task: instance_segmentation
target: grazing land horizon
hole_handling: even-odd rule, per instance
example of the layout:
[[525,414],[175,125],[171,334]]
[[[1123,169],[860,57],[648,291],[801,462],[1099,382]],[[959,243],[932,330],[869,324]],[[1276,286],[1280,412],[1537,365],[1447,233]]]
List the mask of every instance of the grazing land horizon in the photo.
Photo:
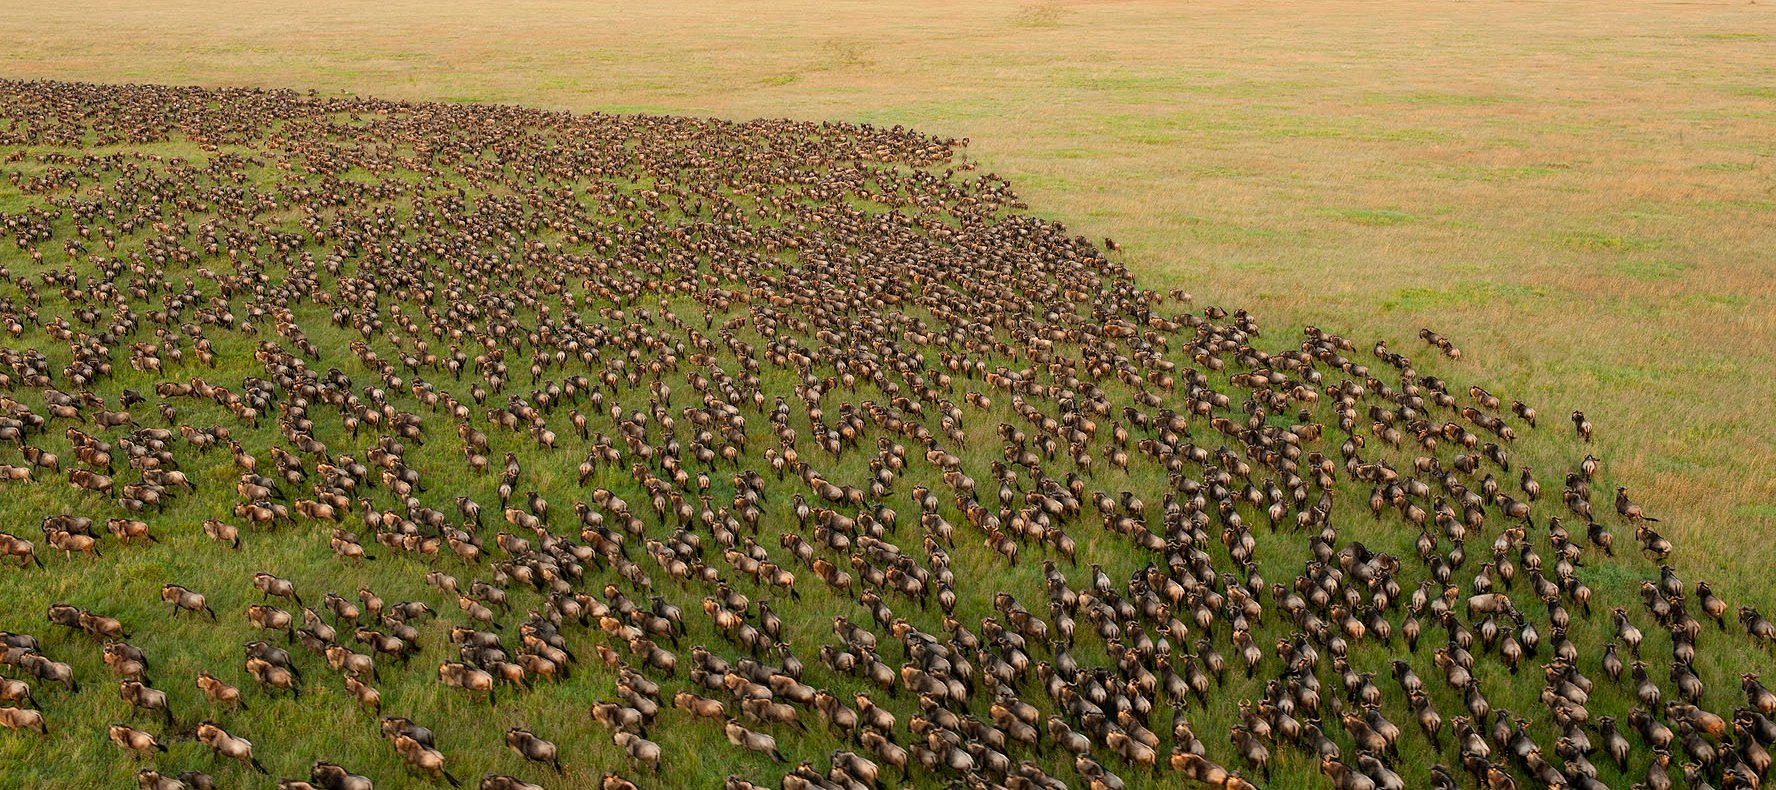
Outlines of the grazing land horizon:
[[[1664,774],[1650,748],[1668,728],[1670,775],[1735,787],[1776,744],[1776,660],[1776,472],[1776,13],[1755,3],[1620,7],[1586,2],[1454,6],[1115,2],[574,4],[145,4],[76,0],[11,12],[21,34],[0,56],[0,318],[0,682],[0,786],[155,786],[141,769],[205,768],[228,786],[264,786],[332,759],[387,786],[463,785],[640,786],[822,787],[815,773],[856,781],[907,745],[917,787],[986,776],[1145,788],[1238,771],[1261,787],[1366,787],[1344,771],[1452,788],[1549,779],[1613,787]],[[389,734],[367,707],[435,729],[440,751]],[[238,709],[193,677],[212,670],[244,692]],[[839,726],[852,700],[890,721]]]

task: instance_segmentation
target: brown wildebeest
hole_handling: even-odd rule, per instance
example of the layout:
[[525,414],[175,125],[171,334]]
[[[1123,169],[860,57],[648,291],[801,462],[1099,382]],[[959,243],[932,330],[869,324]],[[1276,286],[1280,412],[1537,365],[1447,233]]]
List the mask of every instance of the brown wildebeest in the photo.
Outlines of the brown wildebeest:
[[108,496],[112,494],[115,484],[113,478],[83,469],[70,469],[67,474],[68,479],[71,484],[83,489],[104,494]]
[[422,743],[409,735],[403,733],[394,735],[391,742],[394,749],[406,762],[409,768],[426,774],[435,779],[442,778],[454,787],[460,787],[460,782],[444,769],[444,756],[436,749]]
[[445,661],[441,664],[438,671],[439,679],[444,685],[473,692],[485,692],[490,705],[496,703],[494,688],[495,680],[492,674],[460,662]]
[[214,623],[218,618],[215,612],[207,603],[207,599],[202,595],[176,584],[165,584],[161,589],[161,599],[165,602],[173,604],[173,615],[181,610],[207,613]]
[[874,787],[881,787],[880,779],[881,769],[876,763],[850,751],[835,751],[831,756],[831,761],[834,768],[842,771],[856,781]]
[[507,747],[526,760],[548,764],[559,774],[564,773],[558,754],[558,749],[554,744],[537,736],[524,728],[512,727],[506,731],[505,740]]
[[108,639],[119,640],[126,640],[131,637],[121,622],[115,618],[86,611],[81,611],[79,615],[79,622],[80,628],[90,634]]
[[316,761],[311,766],[310,781],[327,790],[373,790],[373,783],[369,778],[352,773],[334,763],[323,761]]
[[312,500],[299,500],[293,503],[293,508],[297,514],[311,520],[322,520],[332,522],[338,522],[338,512],[331,504]]
[[229,544],[231,548],[240,549],[240,528],[215,519],[206,519],[201,526],[204,534],[217,542]]
[[373,714],[380,715],[381,705],[381,696],[379,691],[373,687],[362,682],[360,678],[354,675],[346,675],[344,682],[347,692],[363,706],[371,710]]
[[356,590],[362,605],[362,610],[372,617],[380,617],[385,607],[384,600],[375,594],[365,586],[361,586]]
[[702,697],[687,691],[678,691],[673,698],[674,707],[701,718],[726,719],[727,715],[723,703],[718,700]]
[[354,631],[354,639],[361,643],[370,644],[376,652],[395,658],[404,664],[411,656],[416,649],[416,645],[404,639],[369,628],[359,628]]
[[106,643],[102,650],[102,660],[117,678],[139,680],[145,683],[149,682],[147,675],[148,663],[145,655],[139,648],[124,642],[112,641]]
[[330,644],[336,641],[338,636],[337,629],[328,623],[312,608],[304,607],[302,611],[302,631],[304,635],[312,637],[320,642]]
[[45,469],[52,472],[60,472],[59,456],[34,446],[27,445],[22,449],[23,458],[34,467]]
[[[24,652],[22,648],[7,648],[8,660],[31,672],[38,680],[59,683],[74,692],[79,692],[79,685],[75,679],[71,666],[65,663],[56,661],[35,653]],[[22,651],[23,655],[14,660],[11,656]]]
[[124,680],[119,682],[119,694],[123,700],[139,710],[150,712],[159,711],[169,726],[174,725],[174,716],[169,705],[167,695],[162,691],[154,689],[139,681],[133,680]]
[[624,731],[618,731],[613,734],[613,743],[624,750],[632,760],[646,766],[658,775],[662,751],[659,745],[636,734]]
[[291,669],[274,664],[262,658],[250,657],[246,660],[245,668],[249,675],[259,682],[264,689],[276,688],[290,691],[293,696],[301,696],[296,675]]
[[[48,735],[47,725],[43,714],[39,711],[32,709],[4,707],[0,707],[0,725],[12,731],[27,730],[34,730],[44,737]],[[163,752],[165,747],[159,747]]]
[[30,685],[25,681],[6,678],[0,678],[0,702],[7,702],[22,703],[34,708],[38,707],[31,691]]
[[342,596],[336,593],[328,592],[323,599],[323,606],[339,620],[349,622],[356,623],[362,614],[361,610]]
[[646,735],[646,716],[638,710],[617,703],[607,702],[596,702],[590,707],[594,721],[618,731],[631,731]]
[[142,769],[135,774],[139,790],[188,790],[188,785],[176,778],[166,776],[152,769]]
[[97,539],[89,535],[73,533],[60,529],[50,531],[47,538],[49,545],[62,552],[64,558],[71,558],[76,552],[96,558],[103,558],[97,547]]
[[144,539],[152,543],[159,543],[159,539],[152,535],[146,522],[130,519],[114,519],[107,519],[107,527],[110,532],[119,539],[119,543],[126,543],[138,539]]
[[381,680],[373,658],[369,655],[361,654],[339,645],[328,645],[323,652],[330,668],[336,671],[358,675],[369,674],[375,680]]
[[409,719],[401,717],[382,717],[378,723],[383,736],[391,741],[398,735],[405,735],[428,747],[435,747],[434,735],[431,730],[420,726]]
[[262,774],[268,774],[266,770],[253,754],[253,744],[246,739],[231,735],[213,722],[207,720],[199,723],[196,732],[196,739],[211,748],[217,755],[238,761],[252,768]]
[[195,684],[205,695],[210,700],[232,708],[238,707],[243,710],[247,709],[239,689],[222,681],[207,671],[200,671],[196,677]]
[[293,635],[292,626],[295,618],[288,612],[277,607],[255,604],[248,607],[246,614],[249,623],[261,631],[274,630],[285,631],[293,642]]
[[775,738],[767,734],[753,731],[746,728],[730,717],[724,724],[724,734],[730,743],[747,750],[768,754],[775,762],[786,763],[786,759],[777,748]]
[[234,517],[244,519],[255,525],[274,525],[277,521],[290,521],[287,507],[281,504],[277,504],[261,502],[243,502],[237,504],[233,510]]
[[253,575],[253,586],[262,593],[262,600],[273,596],[293,599],[298,606],[304,605],[302,600],[295,590],[294,585],[291,581],[279,578],[268,573],[260,572]]
[[46,616],[49,622],[55,625],[74,630],[81,630],[81,616],[85,611],[68,603],[56,602],[47,607]]
[[[111,723],[108,728],[108,735],[111,741],[121,748],[134,753],[138,757],[156,750],[163,752],[167,752],[167,747],[160,743],[149,733],[135,729],[119,723]],[[0,709],[1,710],[18,710],[16,709]]]
[[801,731],[806,732],[806,726],[799,721],[794,706],[765,698],[749,698],[741,701],[739,707],[743,715],[752,720],[764,723],[788,724]]
[[23,568],[33,563],[39,568],[44,567],[40,559],[35,553],[34,544],[30,541],[5,533],[0,533],[0,556],[14,558],[19,561],[19,567]]
[[341,529],[334,529],[330,541],[330,545],[336,555],[344,559],[352,559],[360,561],[377,559],[367,554],[362,544],[357,541],[356,537],[349,532]]

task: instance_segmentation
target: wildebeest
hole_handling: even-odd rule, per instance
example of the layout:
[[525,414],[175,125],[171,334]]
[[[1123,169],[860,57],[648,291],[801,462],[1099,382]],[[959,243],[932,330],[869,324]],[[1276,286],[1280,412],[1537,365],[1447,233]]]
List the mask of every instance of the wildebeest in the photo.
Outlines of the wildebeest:
[[292,582],[286,579],[281,579],[268,573],[261,572],[253,574],[253,586],[262,593],[262,600],[273,596],[288,598],[294,601],[300,607],[303,603]]
[[311,765],[310,782],[326,790],[374,790],[373,783],[368,777],[352,773],[334,763],[323,761],[316,761]]
[[612,738],[615,745],[624,750],[630,759],[645,766],[657,774],[662,756],[662,750],[658,744],[648,740],[637,734],[619,730],[613,734]]
[[232,708],[248,709],[242,698],[239,689],[221,680],[205,670],[197,674],[195,682],[198,687],[210,701]]
[[724,733],[730,743],[747,750],[766,754],[779,763],[786,762],[786,759],[777,748],[775,738],[770,735],[749,730],[730,717],[724,724]]
[[411,769],[435,778],[442,778],[455,788],[461,783],[444,768],[444,758],[442,753],[407,734],[401,733],[391,737],[391,744],[394,749],[406,762]]
[[[49,735],[46,721],[41,711],[23,708],[0,707],[0,725],[12,731],[33,730],[44,736]],[[165,749],[157,744],[151,744],[143,748],[160,748],[163,752]],[[142,751],[132,746],[124,747]],[[113,735],[114,742],[118,736]],[[120,746],[126,745],[120,742]]]
[[[112,723],[108,728],[108,736],[113,743],[138,757],[156,751],[167,752],[167,747],[159,742],[152,734],[117,723]],[[1,708],[0,710],[19,710]]]
[[548,764],[559,774],[563,771],[555,744],[538,737],[529,731],[514,726],[506,731],[505,742],[510,750],[527,760]]
[[34,564],[40,568],[44,566],[41,560],[36,554],[34,544],[30,541],[5,533],[0,533],[0,556],[17,559],[21,568]]
[[139,710],[160,713],[169,726],[174,723],[174,716],[169,705],[167,695],[162,691],[154,689],[137,680],[124,680],[119,683],[119,694],[124,701]]
[[181,610],[208,614],[214,622],[217,618],[215,611],[208,605],[206,597],[176,584],[164,584],[161,589],[161,599],[165,602],[172,604],[174,614]]
[[215,723],[207,720],[199,723],[196,730],[196,740],[209,747],[219,756],[236,760],[262,774],[268,773],[253,754],[253,745],[250,741],[228,733]]
[[490,705],[496,703],[493,676],[487,672],[460,662],[445,661],[438,668],[438,678],[444,685],[473,692],[484,692]]

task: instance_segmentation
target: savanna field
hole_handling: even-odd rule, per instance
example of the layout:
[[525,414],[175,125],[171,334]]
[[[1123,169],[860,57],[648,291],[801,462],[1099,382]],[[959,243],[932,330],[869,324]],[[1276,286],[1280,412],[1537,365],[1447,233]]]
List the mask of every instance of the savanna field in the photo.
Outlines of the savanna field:
[[1776,592],[1767,576],[1776,511],[1772,270],[1776,28],[1766,5],[1061,3],[880,6],[856,3],[242,5],[73,2],[11,10],[0,72],[0,645],[0,787],[1278,787],[1760,787],[1776,740]]

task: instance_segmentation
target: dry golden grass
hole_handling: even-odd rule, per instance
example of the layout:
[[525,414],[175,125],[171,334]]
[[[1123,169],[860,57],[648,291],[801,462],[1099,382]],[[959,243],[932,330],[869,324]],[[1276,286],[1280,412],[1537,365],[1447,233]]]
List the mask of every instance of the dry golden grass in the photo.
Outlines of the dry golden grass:
[[1681,541],[1692,563],[1719,560],[1724,590],[1768,603],[1775,586],[1762,571],[1776,552],[1758,539],[1776,524],[1776,78],[1776,11],[1768,4],[1075,2],[432,2],[269,2],[64,0],[10,7],[0,70],[16,77],[300,87],[398,97],[526,103],[567,109],[857,119],[973,138],[972,154],[1016,184],[1034,208],[1094,237],[1114,236],[1147,285],[1188,287],[1203,301],[1248,308],[1279,330],[1310,322],[1408,349],[1419,326],[1436,327],[1464,347],[1472,377],[1536,404],[1551,422],[1580,407],[1599,425],[1600,455]]

